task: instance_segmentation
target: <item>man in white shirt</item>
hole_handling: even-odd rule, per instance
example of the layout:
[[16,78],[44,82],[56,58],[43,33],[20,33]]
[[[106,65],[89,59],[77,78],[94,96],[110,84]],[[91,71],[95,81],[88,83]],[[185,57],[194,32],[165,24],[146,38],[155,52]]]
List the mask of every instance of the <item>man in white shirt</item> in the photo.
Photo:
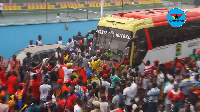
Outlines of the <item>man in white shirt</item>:
[[6,105],[6,96],[1,96],[0,110],[0,112],[9,112],[9,107],[7,103]]
[[128,79],[129,82],[130,80],[131,84],[131,90],[132,98],[134,98],[137,92],[137,84],[135,84],[133,80],[133,76],[129,76]]
[[76,102],[77,103],[74,107],[74,112],[83,112],[82,106],[83,102],[81,98],[77,97]]
[[174,87],[174,83],[173,85],[174,81],[174,80],[172,76],[170,75],[168,75],[169,83],[166,87],[165,85],[164,91],[162,92],[164,92],[163,99],[165,99],[165,111],[167,112],[171,112],[171,102],[168,98],[168,94]]
[[30,47],[34,47],[37,46],[33,44],[33,40],[30,40],[30,45],[27,46]]
[[123,94],[125,98],[125,102],[127,110],[127,112],[131,112],[132,108],[132,104],[131,100],[133,95],[132,94],[131,82],[129,81],[127,81],[126,86],[127,87],[123,90]]
[[157,72],[157,84],[159,85],[163,85],[161,86],[163,89],[164,85],[164,81],[165,77],[163,73],[162,73],[160,69],[158,69]]
[[62,51],[60,47],[59,46],[55,52],[54,61],[55,66],[56,64],[60,64],[61,63],[63,58],[62,59],[62,55],[61,51]]
[[149,101],[148,106],[151,108],[148,108],[148,112],[157,112],[157,108],[158,110],[157,105],[158,101],[158,97],[160,93],[160,89],[157,88],[157,84],[155,82],[154,84],[153,82],[152,87],[147,93],[147,94],[149,97]]
[[68,50],[72,48],[73,47],[73,43],[71,38],[69,38],[67,44],[68,45],[66,45]]
[[198,75],[198,73],[197,73],[193,70],[189,70],[190,77],[190,81],[193,83],[196,82],[196,75]]
[[62,36],[59,36],[59,40],[55,43],[57,44],[62,45]]
[[108,96],[108,88],[110,88],[110,84],[107,80],[106,82],[107,74],[105,74],[103,75],[102,86],[105,86],[106,88],[105,92]]
[[36,40],[36,46],[42,46],[42,36],[40,34],[38,37],[38,40]]
[[82,68],[83,70],[83,67],[79,69],[74,70],[69,68],[69,69],[65,67],[61,66],[59,66],[63,69],[64,73],[64,81],[62,82],[64,82],[68,79],[72,72],[76,72],[81,70]]
[[100,100],[100,108],[104,110],[104,112],[109,112],[109,106],[107,101],[106,100],[106,96],[102,94]]
[[112,100],[111,109],[113,109],[114,110],[119,108],[120,100],[120,96],[118,96],[122,93],[120,93],[120,89],[117,87],[115,90],[116,95],[114,96]]
[[[62,18],[61,17],[59,13],[57,13],[56,19],[57,21],[61,21]],[[61,14],[62,14],[62,13],[61,12]]]
[[52,86],[48,84],[48,78],[46,78],[45,77],[44,82],[39,88],[40,94],[40,101],[43,103],[47,101],[47,97],[49,92],[49,89],[50,91],[52,87],[50,87]]

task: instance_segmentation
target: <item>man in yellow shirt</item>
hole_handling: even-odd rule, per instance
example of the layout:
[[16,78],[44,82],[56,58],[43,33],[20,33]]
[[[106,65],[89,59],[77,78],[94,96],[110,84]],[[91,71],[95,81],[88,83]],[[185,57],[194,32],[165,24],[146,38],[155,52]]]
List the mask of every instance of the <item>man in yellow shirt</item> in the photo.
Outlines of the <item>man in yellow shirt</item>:
[[100,69],[100,65],[99,67],[100,63],[100,59],[97,59],[97,57],[94,57],[92,62],[91,63],[92,69],[96,69],[97,73],[99,73]]

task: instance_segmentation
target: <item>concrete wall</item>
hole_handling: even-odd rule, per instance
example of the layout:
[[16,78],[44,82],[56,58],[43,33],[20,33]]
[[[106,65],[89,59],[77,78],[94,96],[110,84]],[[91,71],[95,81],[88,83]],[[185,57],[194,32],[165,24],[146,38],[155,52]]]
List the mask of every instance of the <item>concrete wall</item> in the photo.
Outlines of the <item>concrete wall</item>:
[[[87,21],[73,21],[69,22],[51,23],[31,24],[20,25],[16,25],[0,26],[0,36],[1,40],[0,49],[0,56],[4,56],[5,60],[6,59],[10,57],[15,53],[20,50],[29,45],[29,40],[33,40],[34,41],[34,45],[38,37],[38,35],[41,35],[42,37],[42,43],[45,44],[54,44],[58,40],[58,36],[62,36],[63,38],[63,45],[66,45],[68,39],[73,37],[73,35],[77,35],[78,31],[82,32],[83,37],[89,30],[91,30],[96,29],[98,22],[98,20],[89,20]],[[69,25],[69,29],[67,30],[65,29],[65,25],[67,24]]]

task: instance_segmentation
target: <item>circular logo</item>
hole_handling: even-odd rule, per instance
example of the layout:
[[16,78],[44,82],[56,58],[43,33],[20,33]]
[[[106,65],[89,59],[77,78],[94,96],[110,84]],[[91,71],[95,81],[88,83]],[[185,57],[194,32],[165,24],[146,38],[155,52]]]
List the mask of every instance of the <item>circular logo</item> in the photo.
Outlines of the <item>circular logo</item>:
[[179,27],[183,25],[185,23],[186,19],[186,15],[183,10],[182,10],[178,8],[175,8],[173,9],[168,12],[167,19],[169,24],[174,27]]

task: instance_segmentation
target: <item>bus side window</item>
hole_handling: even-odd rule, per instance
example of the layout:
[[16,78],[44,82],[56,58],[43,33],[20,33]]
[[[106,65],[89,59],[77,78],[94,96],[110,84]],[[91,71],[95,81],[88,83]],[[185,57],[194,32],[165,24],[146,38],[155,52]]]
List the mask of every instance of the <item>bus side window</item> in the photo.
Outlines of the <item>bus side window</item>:
[[183,24],[183,26],[177,28],[169,25],[160,26],[156,27],[148,28],[148,30],[150,37],[153,48],[154,48],[167,45],[176,43],[181,42],[198,38],[200,38],[200,20],[196,20],[194,21],[189,21]]

